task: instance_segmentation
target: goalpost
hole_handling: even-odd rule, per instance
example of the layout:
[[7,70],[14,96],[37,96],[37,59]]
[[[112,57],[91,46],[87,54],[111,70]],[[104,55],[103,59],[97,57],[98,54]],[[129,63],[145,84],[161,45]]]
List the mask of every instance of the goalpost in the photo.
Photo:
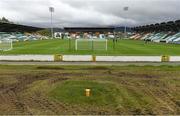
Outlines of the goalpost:
[[75,44],[75,49],[78,50],[107,50],[108,42],[108,40],[106,39],[76,39]]
[[12,40],[10,39],[0,39],[0,51],[7,51],[12,50],[13,46],[12,45]]

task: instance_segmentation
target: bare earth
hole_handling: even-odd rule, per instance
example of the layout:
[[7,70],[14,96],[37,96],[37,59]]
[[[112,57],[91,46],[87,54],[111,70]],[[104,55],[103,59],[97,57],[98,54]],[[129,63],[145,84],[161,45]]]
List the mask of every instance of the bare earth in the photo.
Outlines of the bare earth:
[[[176,115],[180,114],[180,73],[179,71],[180,67],[164,66],[159,67],[147,66],[144,67],[140,66],[87,66],[21,66],[8,66],[0,65],[0,115],[11,115],[18,114],[16,115],[43,114],[161,114],[176,114]],[[93,106],[90,104],[86,105],[78,104],[72,104],[57,100],[52,100],[49,96],[49,92],[55,88],[59,84],[69,80],[94,81],[102,83],[113,83],[117,88],[119,92],[115,97],[116,101],[112,107],[107,104],[107,106]]]

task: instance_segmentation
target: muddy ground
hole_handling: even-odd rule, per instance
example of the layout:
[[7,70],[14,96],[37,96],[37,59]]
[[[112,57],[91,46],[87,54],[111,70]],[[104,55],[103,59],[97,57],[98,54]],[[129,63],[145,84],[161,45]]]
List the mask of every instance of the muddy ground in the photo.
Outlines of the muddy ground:
[[[25,114],[27,115],[52,114],[180,114],[180,75],[179,68],[165,67],[167,68],[155,67],[134,67],[136,66],[128,67],[77,67],[60,67],[28,66],[0,66],[0,115],[21,115]],[[127,104],[121,107],[111,108],[102,107],[80,106],[75,104],[71,104],[49,99],[49,98],[43,88],[42,91],[39,86],[41,83],[46,82],[41,87],[46,89],[52,88],[58,83],[69,80],[74,80],[72,79],[103,81],[110,81],[115,83],[121,86],[121,88],[126,88],[130,94],[136,96],[135,98],[140,97],[137,95],[143,95],[153,98],[152,105],[147,107],[142,105],[137,99],[138,104],[139,102],[139,107],[130,106]],[[129,99],[123,98],[127,100]]]

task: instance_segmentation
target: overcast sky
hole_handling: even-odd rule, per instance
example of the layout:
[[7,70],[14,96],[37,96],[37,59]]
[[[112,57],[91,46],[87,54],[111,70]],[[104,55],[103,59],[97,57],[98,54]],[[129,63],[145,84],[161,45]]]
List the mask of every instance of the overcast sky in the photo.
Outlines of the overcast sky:
[[[55,27],[76,26],[125,26],[123,25],[134,26],[143,25],[153,23],[157,23],[167,21],[180,19],[180,0],[0,0],[0,17],[4,17],[3,16],[16,23],[44,27],[50,27],[50,15],[48,7],[52,5],[55,9],[53,16],[54,21],[53,24]],[[129,11],[123,11],[123,7],[129,6]]]

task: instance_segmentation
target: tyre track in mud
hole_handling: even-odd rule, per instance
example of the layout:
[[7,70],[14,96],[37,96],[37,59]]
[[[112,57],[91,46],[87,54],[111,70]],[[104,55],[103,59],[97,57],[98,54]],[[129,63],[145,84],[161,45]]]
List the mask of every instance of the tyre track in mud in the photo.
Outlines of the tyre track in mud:
[[[102,69],[102,72],[100,69],[97,71],[92,71],[88,73],[85,72],[81,73],[73,72],[73,73],[53,71],[49,73],[47,72],[43,72],[43,70],[37,73],[37,72],[27,75],[21,74],[15,75],[11,75],[12,77],[17,79],[17,82],[12,84],[1,84],[0,82],[0,103],[7,105],[8,103],[7,110],[3,112],[3,111],[0,106],[0,114],[7,115],[55,115],[62,114],[60,115],[67,114],[78,114],[79,112],[83,113],[84,111],[84,114],[88,112],[96,114],[100,113],[99,109],[97,111],[92,108],[92,110],[87,108],[79,109],[73,106],[67,105],[69,104],[64,104],[58,101],[54,101],[49,99],[48,97],[41,95],[41,93],[36,93],[38,94],[33,93],[32,95],[24,97],[20,95],[28,88],[28,85],[30,85],[35,82],[41,80],[48,80],[48,84],[52,84],[56,83],[60,81],[64,81],[72,77],[101,77],[99,76],[105,77],[109,76],[112,77],[116,77],[113,79],[121,79],[117,81],[120,85],[133,86],[133,88],[135,84],[131,85],[131,83],[123,79],[128,78],[134,78],[155,79],[160,77],[158,76],[154,76],[147,74],[137,74],[125,72],[117,72],[109,70]],[[164,108],[163,106],[163,110],[168,110],[168,112],[175,112],[174,109],[179,106],[177,106],[173,100],[169,99],[168,99],[171,94],[167,94],[166,91],[155,90],[148,87],[144,92],[147,96],[149,95],[153,97],[155,101],[156,101],[161,105],[159,106],[163,105],[168,108]],[[158,81],[154,80],[147,83],[152,85],[157,86],[159,85]],[[160,99],[159,96],[163,96],[163,99]],[[107,111],[107,113],[109,112],[111,111]],[[166,100],[168,101],[163,101]]]
[[24,101],[28,104],[31,104],[34,108],[38,109],[41,113],[40,115],[43,115],[47,114],[45,115],[49,114],[53,115],[62,114],[62,112],[64,112],[68,110],[64,104],[63,105],[58,102],[47,100],[49,99],[41,96],[42,97],[32,96],[29,98],[27,99],[29,100]]
[[[20,94],[28,88],[26,87],[36,81],[43,80],[48,80],[49,84],[52,84],[61,81],[63,81],[69,79],[64,77],[74,76],[74,74],[66,73],[53,73],[55,74],[49,73],[43,73],[45,74],[38,73],[40,74],[25,75],[21,75],[17,77],[13,77],[16,78],[18,80],[17,83],[10,84],[8,85],[4,85],[1,87],[0,88],[0,103],[6,105],[8,104],[7,110],[2,112],[0,112],[0,114],[13,115],[24,115],[22,114],[29,115],[36,114],[36,112],[31,111],[32,107],[36,107],[40,112],[44,112],[44,114],[62,114],[62,112],[64,112],[71,111],[67,108],[66,108],[65,104],[62,104],[56,101],[51,101],[43,96],[39,96],[35,95],[34,96],[30,96],[23,98]],[[51,77],[57,77],[55,78],[49,78]],[[82,74],[79,75],[82,76]],[[80,74],[75,74],[78,75]]]
[[35,75],[21,75],[17,77],[15,77],[18,81],[17,83],[11,84],[7,86],[1,87],[0,90],[0,102],[3,104],[8,104],[8,107],[11,112],[7,112],[9,115],[9,113],[12,114],[31,114],[30,110],[29,112],[28,109],[27,104],[24,103],[21,98],[19,94],[25,89],[26,89],[27,85],[28,85],[34,82],[34,81],[47,79],[45,74],[41,74],[37,76]]

